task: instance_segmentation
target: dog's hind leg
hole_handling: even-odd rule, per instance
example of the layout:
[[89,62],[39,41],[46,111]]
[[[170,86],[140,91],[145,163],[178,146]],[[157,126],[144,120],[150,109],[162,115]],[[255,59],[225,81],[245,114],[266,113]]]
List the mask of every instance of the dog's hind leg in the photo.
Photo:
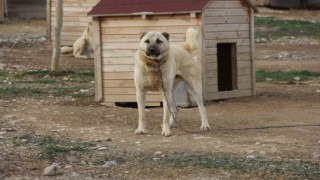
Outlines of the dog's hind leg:
[[146,93],[147,92],[143,91],[137,90],[136,95],[138,107],[139,118],[139,122],[138,129],[134,132],[139,135],[146,133],[145,132],[146,124],[145,109]]
[[175,92],[177,88],[181,83],[182,82],[182,78],[177,76],[176,77],[174,80],[172,91],[173,98],[172,98],[173,100],[172,107],[171,107],[173,115],[173,117],[171,114],[170,119],[170,126],[172,127],[174,124],[176,119],[173,119],[177,117],[178,109],[174,95],[175,95]]
[[188,86],[188,88],[191,93],[194,97],[198,106],[199,111],[201,116],[201,125],[200,129],[205,131],[206,130],[210,130],[210,127],[208,122],[206,110],[204,106],[202,92],[202,86],[200,78],[197,80],[198,79],[187,78],[185,80]]

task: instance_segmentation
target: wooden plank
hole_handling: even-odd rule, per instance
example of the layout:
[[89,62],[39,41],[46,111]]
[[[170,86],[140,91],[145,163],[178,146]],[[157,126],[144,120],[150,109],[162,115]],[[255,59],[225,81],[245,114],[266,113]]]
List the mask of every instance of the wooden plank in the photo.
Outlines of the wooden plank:
[[238,61],[238,65],[237,63],[238,68],[241,68],[239,69],[244,68],[251,68],[252,64],[251,61]]
[[218,92],[218,85],[207,85],[206,88],[206,93],[211,93]]
[[103,65],[103,72],[124,72],[122,71],[129,72],[134,71],[134,65]]
[[238,53],[237,56],[238,61],[251,61],[251,53]]
[[[128,88],[118,87],[116,88],[104,88],[104,93],[108,95],[135,95],[136,93],[136,89],[134,88]],[[153,91],[149,91],[148,94],[155,95],[161,95],[160,92]]]
[[206,56],[215,55],[217,54],[217,48],[206,48],[204,49],[205,53]]
[[237,68],[238,72],[237,71],[238,75],[251,75],[252,73],[252,68],[248,67],[250,68],[239,68],[238,69]]
[[190,18],[178,19],[174,19],[170,18],[166,19],[150,19],[142,20],[144,19],[126,20],[113,20],[105,19],[103,20],[101,25],[103,28],[108,27],[106,28],[122,27],[120,28],[133,27],[131,26],[138,27],[145,27],[164,26],[185,26],[189,25],[197,26],[198,24],[198,19],[188,17]]
[[106,80],[133,80],[134,76],[134,74],[131,70],[131,72],[127,72],[123,71],[124,72],[104,72],[103,75],[103,79]]
[[206,61],[204,62],[209,63],[217,63],[217,55],[207,55],[206,57],[205,55],[205,59]]
[[[130,34],[132,35],[126,34],[111,35],[105,34],[107,35],[103,35],[102,40],[105,43],[135,43],[139,44],[140,40],[140,34]],[[185,40],[186,32],[184,32],[180,34],[171,34],[169,31],[170,37],[170,42],[184,42]]]
[[207,61],[206,66],[206,71],[215,70],[217,69],[217,63],[208,63]]
[[240,90],[247,89],[251,89],[252,87],[252,82],[247,82],[243,83],[238,83],[237,87],[239,88],[236,88]]
[[238,79],[238,83],[246,83],[250,82],[251,84],[252,80],[252,75],[240,75],[236,78]]
[[208,25],[204,25],[204,32],[222,32],[239,31],[249,31],[250,29],[249,24],[206,24]]
[[215,0],[216,1],[211,1],[211,3],[209,3],[206,7],[206,8],[217,9],[240,9],[247,8],[243,5],[242,1],[229,1],[231,0],[227,1],[223,0],[219,1]]
[[218,78],[216,77],[212,77],[214,78],[207,78],[207,82],[206,80],[207,83],[205,84],[210,86],[211,85],[217,85],[218,83]]
[[129,57],[134,59],[134,56],[137,50],[138,49],[124,50],[112,50],[105,49],[101,50],[103,51],[102,53],[104,58],[109,58],[120,57],[122,58]]
[[207,17],[204,19],[204,23],[203,23],[204,25],[211,24],[233,24],[238,23],[239,25],[239,23],[243,24],[251,22],[250,21],[250,20],[249,16],[245,15],[243,16],[227,16],[223,17],[219,16],[215,17]]
[[[104,97],[105,95],[105,102],[136,102],[136,96],[134,95],[109,95],[105,94]],[[158,95],[147,95],[146,97],[146,101],[149,102],[162,102],[162,96]]]
[[207,96],[208,100],[212,100],[223,99],[239,97],[247,96],[251,96],[252,92],[252,90],[250,89],[244,89],[242,90],[229,91],[217,92],[211,93],[207,93]]
[[234,30],[236,31],[226,32],[217,32],[211,33],[213,32],[208,32],[204,33],[204,35],[205,39],[209,40],[224,39],[231,39],[242,38],[240,39],[249,38],[250,36],[250,35],[249,31],[240,31]]
[[247,9],[245,8],[241,8],[243,9],[205,9],[204,11],[204,15],[208,17],[218,17],[235,16],[249,16],[249,13]]
[[0,0],[0,23],[4,21],[4,0]]
[[104,80],[104,87],[107,88],[115,88],[119,87],[126,88],[133,88],[135,87],[134,82],[133,80]]
[[155,31],[164,32],[168,32],[171,34],[185,34],[186,30],[190,27],[198,28],[198,26],[191,26],[187,25],[185,26],[158,26],[150,27],[152,26],[144,27],[131,27],[123,28],[119,27],[109,28],[102,28],[102,34],[107,35],[137,35],[143,33],[141,32]]
[[246,46],[237,46],[237,53],[240,53],[238,54],[243,53],[251,53],[251,46],[244,45]]
[[103,58],[103,64],[108,65],[133,65],[135,61],[135,58],[133,57],[122,57],[124,58],[118,57],[119,58],[115,57],[117,58]]
[[206,71],[207,76],[205,77],[208,78],[213,78],[213,77],[217,78],[218,74],[217,70],[210,70]]
[[102,101],[103,99],[103,90],[102,71],[102,63],[101,44],[101,38],[100,25],[100,21],[98,20],[94,20],[96,21],[93,21],[93,34],[94,52],[94,57],[95,75],[95,100],[98,101]]

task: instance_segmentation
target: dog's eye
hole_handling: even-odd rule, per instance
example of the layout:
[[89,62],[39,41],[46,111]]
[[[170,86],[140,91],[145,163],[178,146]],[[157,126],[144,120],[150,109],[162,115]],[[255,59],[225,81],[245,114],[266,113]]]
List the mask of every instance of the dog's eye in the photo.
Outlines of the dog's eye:
[[145,43],[148,44],[151,42],[148,40],[146,40]]
[[157,42],[156,40],[157,44],[162,44],[164,42],[162,41],[158,39],[157,38]]

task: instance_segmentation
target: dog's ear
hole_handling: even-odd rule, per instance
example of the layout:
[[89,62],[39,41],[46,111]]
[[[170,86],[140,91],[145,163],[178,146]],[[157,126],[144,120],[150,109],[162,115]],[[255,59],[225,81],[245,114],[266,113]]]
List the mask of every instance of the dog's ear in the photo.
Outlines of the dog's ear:
[[141,39],[148,33],[146,32],[142,32],[140,38]]
[[170,37],[169,33],[165,32],[162,32],[162,34],[169,42]]

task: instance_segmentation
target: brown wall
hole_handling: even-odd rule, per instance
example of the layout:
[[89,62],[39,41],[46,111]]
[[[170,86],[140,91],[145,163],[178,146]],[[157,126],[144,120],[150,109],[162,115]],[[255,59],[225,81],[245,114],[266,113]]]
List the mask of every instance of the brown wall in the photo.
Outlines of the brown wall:
[[46,18],[46,0],[9,0],[8,3],[8,17],[11,18],[21,18],[25,19],[36,18]]

